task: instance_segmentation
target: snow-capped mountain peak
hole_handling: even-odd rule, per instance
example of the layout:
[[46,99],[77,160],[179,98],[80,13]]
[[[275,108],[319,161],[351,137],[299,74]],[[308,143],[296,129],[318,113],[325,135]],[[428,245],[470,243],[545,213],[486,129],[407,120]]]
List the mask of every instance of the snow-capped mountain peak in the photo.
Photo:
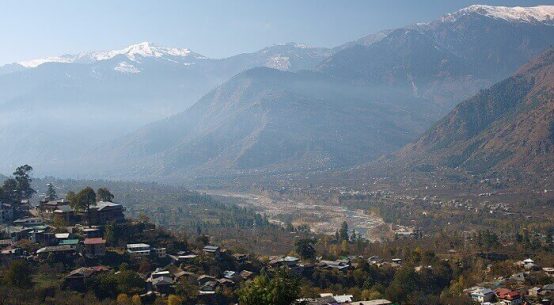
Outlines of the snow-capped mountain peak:
[[120,50],[115,50],[103,52],[96,52],[91,54],[91,57],[97,60],[107,60],[119,55],[123,55],[127,56],[131,60],[135,60],[139,57],[162,57],[166,56],[177,57],[182,57],[193,56],[196,58],[203,58],[203,56],[196,54],[185,48],[173,48],[161,47],[149,42],[141,42],[143,43],[134,44]]
[[46,63],[89,63],[113,59],[117,56],[125,56],[128,61],[140,61],[141,58],[160,58],[167,57],[168,59],[175,58],[200,59],[205,59],[205,57],[199,54],[193,52],[185,48],[171,48],[158,46],[150,42],[141,42],[143,43],[134,44],[122,49],[116,50],[83,53],[75,55],[71,55],[55,56],[19,62],[20,65],[29,68],[33,68]]
[[472,5],[455,12],[447,15],[442,18],[443,21],[454,21],[463,16],[477,14],[496,19],[500,19],[512,22],[523,22],[530,23],[537,22],[549,24],[554,24],[554,5],[547,5],[531,7],[510,7],[500,6],[478,5]]
[[19,62],[17,63],[20,65],[27,68],[32,68],[37,67],[45,63],[53,62],[62,63],[71,63],[75,61],[75,56],[73,55],[63,55],[61,56],[53,56],[42,58],[35,59]]

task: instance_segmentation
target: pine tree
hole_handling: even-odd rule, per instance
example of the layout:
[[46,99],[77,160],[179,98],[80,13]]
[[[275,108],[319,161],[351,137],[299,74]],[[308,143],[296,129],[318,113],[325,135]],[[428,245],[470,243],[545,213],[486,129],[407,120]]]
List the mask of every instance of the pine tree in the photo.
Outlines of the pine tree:
[[46,194],[46,199],[52,201],[57,199],[57,196],[55,188],[53,184],[49,183],[48,185],[47,183],[48,188]]
[[344,221],[341,226],[340,230],[339,231],[339,236],[341,241],[349,241],[348,225],[346,221]]

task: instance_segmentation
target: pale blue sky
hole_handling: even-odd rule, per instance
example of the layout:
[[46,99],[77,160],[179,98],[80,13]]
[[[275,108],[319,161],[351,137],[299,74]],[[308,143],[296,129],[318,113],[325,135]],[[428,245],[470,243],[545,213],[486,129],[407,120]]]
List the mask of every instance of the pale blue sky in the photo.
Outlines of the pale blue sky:
[[117,49],[136,42],[149,41],[170,47],[185,47],[209,57],[224,57],[240,53],[254,51],[270,45],[288,42],[299,42],[315,46],[332,47],[382,29],[393,28],[417,22],[426,22],[471,4],[516,5],[529,6],[541,4],[552,4],[554,1],[472,1],[418,0],[356,1],[292,0],[270,1],[259,0],[183,1],[103,0],[88,1],[66,0],[0,0],[0,65],[17,61],[52,55],[75,53],[82,51]]

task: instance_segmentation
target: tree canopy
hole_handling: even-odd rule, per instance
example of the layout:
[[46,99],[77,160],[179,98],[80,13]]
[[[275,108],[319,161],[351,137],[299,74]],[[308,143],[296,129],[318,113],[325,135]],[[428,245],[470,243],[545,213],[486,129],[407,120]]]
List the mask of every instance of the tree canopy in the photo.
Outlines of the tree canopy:
[[349,240],[348,225],[346,221],[344,221],[341,225],[341,227],[339,231],[339,237],[341,241],[344,240],[348,241]]
[[300,239],[295,242],[296,253],[302,257],[304,259],[311,259],[315,258],[316,253],[315,246],[315,241],[312,239]]
[[109,191],[109,189],[102,187],[103,188],[99,188],[96,193],[96,200],[99,201],[112,202],[115,196]]
[[86,187],[80,191],[76,194],[73,192],[68,192],[66,198],[70,203],[73,208],[77,210],[86,212],[89,224],[90,222],[90,207],[96,205],[96,194],[94,190],[90,187]]
[[24,165],[17,168],[13,173],[13,177],[5,180],[1,188],[0,195],[0,200],[7,202],[15,203],[25,199],[30,199],[36,192],[31,186],[32,179],[31,179],[30,175],[33,169],[30,165]]
[[10,265],[4,277],[5,281],[7,285],[14,286],[20,288],[27,288],[32,286],[31,275],[31,271],[29,267],[25,261],[21,260],[14,260]]
[[260,275],[253,280],[246,283],[239,291],[239,305],[289,305],[295,300],[296,300],[300,292],[300,282],[298,278],[293,275],[286,269],[279,269],[271,279],[265,274]]

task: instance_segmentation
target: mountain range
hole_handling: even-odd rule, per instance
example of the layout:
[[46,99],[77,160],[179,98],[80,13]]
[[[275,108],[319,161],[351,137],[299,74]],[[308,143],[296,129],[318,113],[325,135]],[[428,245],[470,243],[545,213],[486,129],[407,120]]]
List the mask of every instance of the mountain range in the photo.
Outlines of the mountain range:
[[417,138],[461,101],[511,75],[523,64],[549,47],[554,41],[554,6],[523,8],[480,6],[468,7],[433,21],[380,32],[331,49],[311,48],[295,44],[269,47],[258,52],[239,55],[225,59],[210,59],[186,49],[163,48],[144,43],[118,51],[99,52],[24,62],[0,68],[0,97],[1,115],[11,118],[1,126],[0,142],[9,144],[2,166],[28,160],[54,174],[76,175],[63,170],[74,167],[82,175],[130,178],[218,175],[255,172],[347,167],[373,160],[381,155],[391,153]]
[[243,54],[224,59],[210,59],[186,49],[160,47],[150,43],[141,43],[119,50],[71,55],[32,60],[3,67],[0,73],[0,123],[0,145],[5,148],[1,168],[7,170],[23,160],[36,164],[65,159],[82,153],[93,146],[132,131],[144,125],[170,116],[186,109],[207,92],[241,71],[260,66],[294,71],[313,67],[329,54],[329,50],[321,48],[310,48],[296,43],[269,47],[254,53]]
[[554,171],[554,48],[550,49],[519,69],[513,76],[502,81],[461,103],[450,113],[415,142],[408,145],[394,155],[394,162],[408,168],[431,170],[442,167],[462,169],[466,171],[484,176],[508,175],[512,177],[529,177],[551,179]]

